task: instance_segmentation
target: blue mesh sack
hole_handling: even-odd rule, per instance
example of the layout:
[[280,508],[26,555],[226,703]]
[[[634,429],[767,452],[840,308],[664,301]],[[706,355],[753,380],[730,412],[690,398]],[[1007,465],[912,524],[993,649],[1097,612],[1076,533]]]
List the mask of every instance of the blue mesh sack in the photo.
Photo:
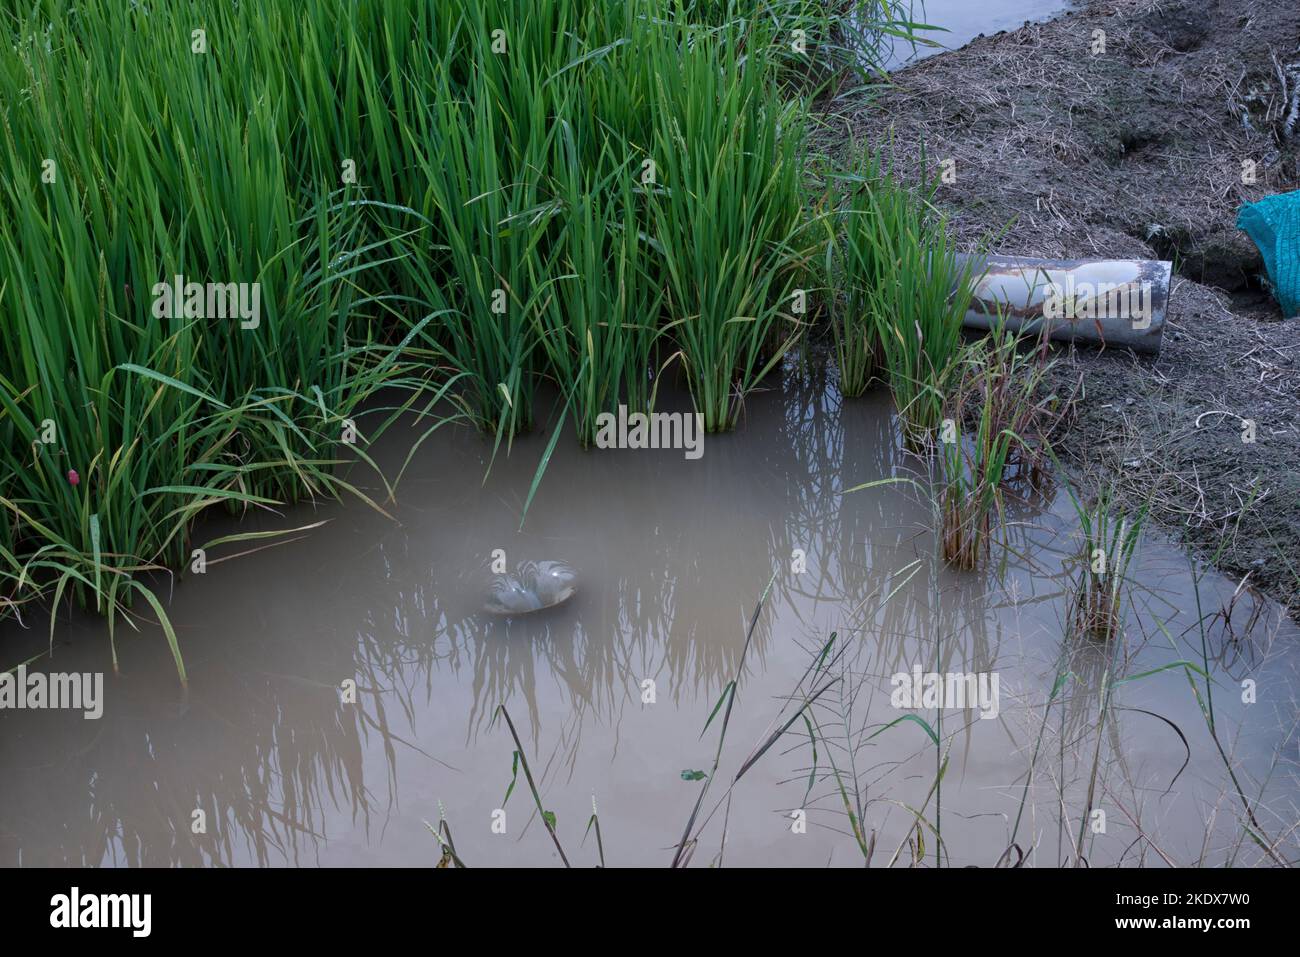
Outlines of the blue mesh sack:
[[1268,197],[1256,203],[1244,205],[1239,212],[1237,226],[1249,235],[1261,252],[1269,278],[1286,317],[1300,316],[1300,190]]

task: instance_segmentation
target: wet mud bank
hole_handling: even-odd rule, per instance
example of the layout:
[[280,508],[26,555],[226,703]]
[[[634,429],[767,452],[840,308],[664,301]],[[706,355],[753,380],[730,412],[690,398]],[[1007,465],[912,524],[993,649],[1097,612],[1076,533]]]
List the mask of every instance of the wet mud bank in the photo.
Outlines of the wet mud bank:
[[[1089,486],[1117,485],[1131,503],[1147,502],[1162,525],[1225,572],[1300,612],[1300,324],[1285,320],[1264,285],[1262,258],[1234,222],[1241,204],[1299,188],[1300,124],[1291,125],[1300,91],[1300,8],[1288,0],[1109,1],[1085,3],[1053,20],[982,38],[896,73],[895,87],[869,100],[838,102],[827,116],[831,152],[864,142],[892,150],[906,169],[924,149],[930,167],[951,159],[954,176],[937,195],[961,241],[972,248],[992,233],[994,252],[1024,256],[1169,259],[1175,266],[1164,347],[1157,358],[1138,358],[1126,352],[1059,351],[1058,386],[1082,384],[1074,418],[1059,450]],[[1242,441],[1252,421],[1254,442]]]

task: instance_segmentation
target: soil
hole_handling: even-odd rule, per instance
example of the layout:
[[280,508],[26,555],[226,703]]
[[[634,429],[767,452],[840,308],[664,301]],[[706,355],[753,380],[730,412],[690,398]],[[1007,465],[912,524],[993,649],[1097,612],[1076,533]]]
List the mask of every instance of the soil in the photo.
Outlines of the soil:
[[[1300,5],[1293,0],[1091,0],[1055,20],[977,39],[961,50],[938,55],[894,75],[894,86],[872,96],[840,97],[826,117],[826,148],[842,155],[868,146],[891,152],[901,166],[955,161],[955,181],[942,186],[937,200],[961,243],[970,249],[987,239],[1001,253],[1045,257],[1170,259],[1175,271],[1162,353],[1141,359],[1125,351],[1056,350],[1058,384],[1083,383],[1075,416],[1057,449],[1088,486],[1113,485],[1130,504],[1149,502],[1151,517],[1220,569],[1300,613],[1300,320],[1285,320],[1268,291],[1260,253],[1234,223],[1241,204],[1300,187],[1300,122],[1286,130],[1300,90]],[[1256,442],[1244,442],[1242,419],[1254,420]],[[1105,50],[1094,52],[1098,31],[1104,31]]]

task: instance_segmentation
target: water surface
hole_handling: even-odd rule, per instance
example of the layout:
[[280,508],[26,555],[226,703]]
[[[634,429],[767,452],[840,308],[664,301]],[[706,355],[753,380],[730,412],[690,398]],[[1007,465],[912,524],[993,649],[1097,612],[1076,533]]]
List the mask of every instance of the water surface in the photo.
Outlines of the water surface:
[[[925,808],[924,863],[993,865],[1004,854],[1041,867],[1071,862],[1090,786],[1106,826],[1084,842],[1089,864],[1257,864],[1262,854],[1243,834],[1241,804],[1182,666],[1117,685],[1098,744],[1098,690],[1109,667],[1116,678],[1209,658],[1218,737],[1264,831],[1297,856],[1296,628],[1245,592],[1223,620],[1236,584],[1208,574],[1196,597],[1186,556],[1152,538],[1142,543],[1123,646],[1066,640],[1066,561],[1079,547],[1061,502],[1013,507],[1010,551],[981,574],[957,574],[935,564],[930,510],[905,486],[844,490],[917,467],[900,449],[887,396],[842,402],[830,381],[805,385],[789,370],[786,383],[751,398],[737,433],[706,438],[703,458],[689,462],[680,451],[586,451],[562,440],[521,533],[516,527],[546,432],[525,438],[482,480],[491,445],[469,431],[441,431],[416,454],[391,521],[356,503],[264,519],[267,528],[331,519],[302,540],[220,563],[176,586],[170,606],[191,679],[183,691],[157,628],[117,629],[118,675],[109,670],[106,628],[90,616],[56,624],[54,656],[33,666],[55,671],[106,671],[104,717],[49,711],[0,712],[0,863],[7,865],[433,865],[440,853],[426,826],[444,812],[461,857],[471,865],[555,865],[559,858],[534,811],[522,771],[507,803],[515,744],[495,709],[505,703],[570,860],[595,864],[595,835],[585,833],[595,799],[608,864],[668,864],[701,786],[682,773],[710,770],[722,718],[703,729],[726,684],[737,674],[749,616],[774,571],[777,578],[752,638],[694,865],[722,858],[725,865],[862,865],[836,779],[845,783],[876,865],[913,863],[915,810]],[[562,558],[578,567],[581,588],[566,606],[507,621],[480,614],[473,574],[499,547],[514,560]],[[912,669],[998,673],[1001,712],[990,720],[973,711],[916,712],[939,736],[943,758],[923,726],[890,705],[891,675]],[[748,755],[791,714],[789,699],[833,630],[843,651],[815,708],[817,755],[801,720],[727,794],[727,784]],[[44,625],[25,632],[10,623],[0,633],[8,664],[42,650]],[[396,435],[381,457],[396,463],[409,435]],[[1241,680],[1257,681],[1257,703],[1242,704]],[[807,833],[793,833],[791,811],[807,811]],[[341,703],[340,685],[355,680],[357,703]],[[505,805],[506,833],[493,833],[493,812]],[[196,808],[206,813],[207,833],[191,832]],[[1050,709],[1044,707],[1061,673],[1069,673]]]

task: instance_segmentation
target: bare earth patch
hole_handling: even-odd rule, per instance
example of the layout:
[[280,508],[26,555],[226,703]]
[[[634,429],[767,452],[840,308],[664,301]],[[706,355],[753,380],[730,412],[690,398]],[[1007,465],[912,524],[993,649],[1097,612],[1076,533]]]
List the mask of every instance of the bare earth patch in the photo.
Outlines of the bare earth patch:
[[[962,243],[970,248],[992,233],[996,252],[1033,256],[1173,259],[1175,273],[1162,354],[1153,360],[1119,352],[1058,351],[1061,385],[1082,379],[1082,400],[1059,450],[1090,486],[1114,481],[1129,503],[1150,500],[1153,517],[1222,569],[1300,613],[1300,321],[1285,321],[1263,283],[1261,257],[1234,222],[1241,203],[1300,188],[1300,123],[1289,128],[1300,92],[1300,5],[1293,0],[1094,0],[1050,23],[979,38],[961,50],[936,56],[895,75],[896,86],[873,99],[841,97],[827,111],[826,147],[838,152],[858,143],[891,149],[902,168],[914,168],[923,148],[929,168],[954,159],[956,179],[938,197]],[[1256,442],[1243,443],[1243,419],[1254,420]],[[1105,53],[1093,53],[1098,29],[1105,32]]]

